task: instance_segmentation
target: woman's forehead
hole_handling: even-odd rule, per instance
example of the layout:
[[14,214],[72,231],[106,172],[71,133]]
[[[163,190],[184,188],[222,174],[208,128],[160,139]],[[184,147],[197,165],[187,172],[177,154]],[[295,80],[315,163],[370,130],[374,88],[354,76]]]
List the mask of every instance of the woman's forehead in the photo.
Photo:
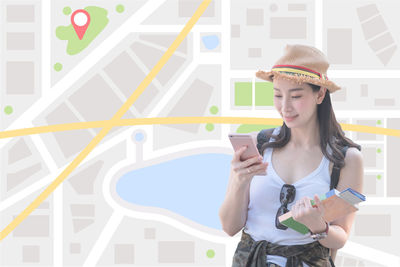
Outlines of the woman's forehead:
[[309,88],[312,88],[306,83],[300,83],[287,80],[283,79],[274,79],[273,82],[273,87],[275,91],[286,91],[290,92],[301,91],[305,91]]

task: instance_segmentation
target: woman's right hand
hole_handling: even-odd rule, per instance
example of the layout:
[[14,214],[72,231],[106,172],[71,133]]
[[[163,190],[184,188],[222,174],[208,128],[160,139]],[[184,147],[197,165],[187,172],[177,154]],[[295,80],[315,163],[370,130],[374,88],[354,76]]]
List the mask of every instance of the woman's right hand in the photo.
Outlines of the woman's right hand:
[[234,152],[234,156],[231,162],[231,174],[234,180],[240,183],[245,183],[249,182],[256,175],[265,175],[267,174],[266,170],[269,162],[263,162],[262,156],[256,156],[243,161],[239,160],[241,156],[247,148],[247,146],[244,146]]

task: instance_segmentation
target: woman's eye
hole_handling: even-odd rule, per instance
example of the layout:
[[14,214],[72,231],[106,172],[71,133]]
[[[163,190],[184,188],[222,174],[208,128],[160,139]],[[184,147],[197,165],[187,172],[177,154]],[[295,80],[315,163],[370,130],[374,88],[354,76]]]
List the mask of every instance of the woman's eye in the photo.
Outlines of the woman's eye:
[[[291,98],[300,98],[302,96],[294,96]],[[281,98],[282,96],[275,95],[274,97]]]

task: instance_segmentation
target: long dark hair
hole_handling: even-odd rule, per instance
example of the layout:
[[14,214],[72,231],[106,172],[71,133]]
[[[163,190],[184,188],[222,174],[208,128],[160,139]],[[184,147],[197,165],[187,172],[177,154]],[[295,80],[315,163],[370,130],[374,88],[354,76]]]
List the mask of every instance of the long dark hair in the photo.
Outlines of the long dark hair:
[[[329,91],[326,90],[325,96],[321,104],[317,105],[317,115],[319,124],[320,142],[320,147],[323,154],[332,162],[340,168],[344,166],[344,157],[340,150],[345,146],[354,147],[361,151],[361,146],[355,143],[350,139],[345,136],[345,134],[340,125],[337,121],[333,110]],[[262,155],[267,147],[277,148],[284,147],[289,141],[291,137],[291,131],[284,122],[278,135],[272,135],[270,136],[276,140],[272,142],[265,142],[261,147]],[[314,93],[319,91],[321,87],[313,84],[308,84],[311,86]],[[327,153],[327,145],[328,143],[332,150],[332,154]]]

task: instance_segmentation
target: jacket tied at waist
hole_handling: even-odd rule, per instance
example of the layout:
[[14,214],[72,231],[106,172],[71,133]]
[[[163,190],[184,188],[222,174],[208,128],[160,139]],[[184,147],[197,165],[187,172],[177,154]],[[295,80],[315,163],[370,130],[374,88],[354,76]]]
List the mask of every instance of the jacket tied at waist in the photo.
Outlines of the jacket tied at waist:
[[310,266],[327,267],[332,267],[329,258],[329,248],[324,247],[317,241],[311,243],[299,245],[280,245],[263,240],[257,241],[253,240],[250,235],[246,233],[242,229],[242,235],[241,240],[238,245],[233,258],[233,263],[232,267],[266,267],[266,255],[275,255],[287,258],[286,267],[303,267],[303,262]]

